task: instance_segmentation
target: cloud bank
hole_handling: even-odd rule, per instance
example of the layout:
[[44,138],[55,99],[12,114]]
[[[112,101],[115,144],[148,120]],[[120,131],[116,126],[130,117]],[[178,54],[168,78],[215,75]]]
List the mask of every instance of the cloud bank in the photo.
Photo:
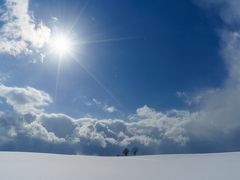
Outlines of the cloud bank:
[[[137,146],[142,154],[175,153],[217,152],[235,150],[239,149],[240,147],[236,140],[239,134],[239,120],[240,113],[237,113],[237,104],[233,104],[229,106],[225,104],[217,104],[216,99],[220,101],[228,102],[232,97],[222,97],[225,99],[219,100],[219,96],[225,95],[225,90],[214,94],[201,111],[193,112],[177,110],[170,110],[166,112],[159,112],[145,105],[137,109],[136,113],[125,119],[109,119],[83,118],[75,119],[64,114],[50,114],[45,112],[43,107],[51,103],[51,98],[47,93],[28,87],[24,88],[14,87],[9,87],[1,85],[0,95],[8,105],[14,107],[9,111],[4,111],[0,112],[0,150],[50,152],[57,153],[82,154],[103,155],[115,155],[120,153],[124,147],[132,147]],[[235,99],[236,93],[231,96]],[[236,99],[235,102],[240,102]],[[214,103],[212,106],[210,102]]]
[[115,155],[121,152],[122,149],[127,146],[129,147],[138,146],[143,154],[158,153],[162,143],[175,144],[183,147],[188,142],[188,138],[185,134],[183,127],[187,120],[183,117],[191,116],[188,112],[180,111],[172,111],[165,114],[158,112],[146,106],[138,109],[136,114],[125,120],[119,119],[103,119],[85,118],[75,119],[64,114],[49,114],[40,109],[50,103],[51,99],[46,93],[33,88],[8,87],[1,84],[0,91],[0,96],[5,99],[7,104],[14,108],[10,111],[5,111],[0,113],[0,125],[1,129],[0,134],[1,139],[0,146],[0,150],[12,150],[35,151],[45,152],[94,154],[107,155]]

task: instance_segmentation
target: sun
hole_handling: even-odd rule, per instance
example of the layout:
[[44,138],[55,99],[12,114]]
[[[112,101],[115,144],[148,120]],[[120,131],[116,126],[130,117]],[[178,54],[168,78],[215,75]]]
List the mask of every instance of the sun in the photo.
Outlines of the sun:
[[58,56],[58,57],[62,59],[62,58],[66,57],[66,56],[71,54],[73,50],[73,42],[70,37],[66,34],[58,34],[54,36],[51,40],[50,44],[51,52]]

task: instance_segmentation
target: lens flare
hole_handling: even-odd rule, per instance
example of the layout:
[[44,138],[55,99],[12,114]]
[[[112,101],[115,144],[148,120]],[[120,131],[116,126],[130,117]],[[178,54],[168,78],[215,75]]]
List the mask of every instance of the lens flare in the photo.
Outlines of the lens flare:
[[52,52],[61,58],[66,57],[64,56],[70,55],[73,50],[73,43],[71,39],[67,35],[63,34],[59,34],[57,35],[52,38],[50,43],[51,51]]

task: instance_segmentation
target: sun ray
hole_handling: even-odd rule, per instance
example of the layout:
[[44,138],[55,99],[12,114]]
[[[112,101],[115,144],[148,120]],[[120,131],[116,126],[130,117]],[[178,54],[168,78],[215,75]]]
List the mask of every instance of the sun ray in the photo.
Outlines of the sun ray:
[[119,37],[121,38],[116,38],[102,39],[97,40],[87,41],[82,42],[82,44],[96,44],[101,43],[116,42],[123,41],[135,39],[139,39],[136,37]]
[[54,100],[54,108],[56,111],[57,106],[56,108],[57,102],[58,93],[59,83],[61,71],[61,67],[62,61],[60,60],[56,63],[58,63],[57,68],[56,81],[55,85]]
[[[117,104],[121,107],[124,108],[124,107],[120,102],[106,86],[92,73],[81,63],[80,63],[76,57],[76,52],[78,55],[79,51],[79,46],[82,45],[87,44],[104,43],[111,42],[115,42],[133,39],[137,39],[134,37],[124,37],[118,38],[104,39],[89,41],[81,41],[81,43],[78,41],[73,41],[68,34],[68,33],[64,32],[66,33],[56,33],[51,39],[49,44],[50,46],[49,54],[53,54],[57,55],[58,64],[57,71],[55,89],[54,99],[55,105],[55,110],[56,108],[59,85],[61,70],[62,61],[69,60],[74,60],[86,73],[90,77],[95,81],[100,88],[104,90],[107,95]],[[73,50],[77,50],[77,52],[75,51]]]
[[91,0],[86,0],[82,8],[80,8],[80,10],[78,14],[72,24],[69,29],[70,34],[71,33],[78,22],[81,17],[81,16],[84,12],[88,6],[88,5],[90,1]]
[[99,85],[112,99],[115,102],[120,106],[123,108],[125,107],[120,103],[120,102],[113,94],[110,90],[103,85],[104,84],[100,82],[102,81],[99,81],[93,73],[92,73],[81,63],[73,56],[72,57],[72,58],[85,72]]

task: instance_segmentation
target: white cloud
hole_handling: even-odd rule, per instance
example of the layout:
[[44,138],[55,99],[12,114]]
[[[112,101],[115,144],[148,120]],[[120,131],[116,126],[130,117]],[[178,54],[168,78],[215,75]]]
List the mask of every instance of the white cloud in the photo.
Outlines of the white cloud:
[[203,102],[208,100],[209,97],[213,94],[214,94],[221,90],[217,88],[214,88],[216,89],[211,88],[207,89],[200,91],[188,93],[186,92],[178,92],[176,93],[178,97],[182,99],[184,103],[185,103],[189,106],[199,105],[199,104],[203,103]]
[[239,10],[240,6],[240,1],[238,0],[194,0],[196,3],[204,7],[214,7],[218,10],[220,15],[225,22],[230,25],[240,22],[240,14]]
[[38,49],[42,48],[44,44],[48,41],[50,36],[51,30],[41,22],[40,23],[36,23],[34,18],[29,14],[28,8],[29,4],[29,0],[5,0],[5,7],[0,19],[3,24],[0,30],[0,53],[8,53],[12,55],[17,55],[23,53],[27,54]]
[[25,123],[23,127],[22,128],[20,133],[23,134],[32,139],[39,139],[47,142],[56,143],[64,143],[66,139],[58,137],[52,132],[48,132],[47,129],[36,121],[34,121],[30,123]]
[[182,152],[201,152],[201,148],[194,151],[195,146],[203,147],[207,146],[205,151],[219,151],[219,147],[226,150],[229,147],[240,147],[236,141],[231,140],[239,135],[240,120],[240,113],[238,113],[238,108],[240,104],[240,99],[235,98],[239,92],[237,89],[235,93],[231,90],[232,95],[225,89],[209,96],[205,99],[209,99],[200,110],[193,112],[178,110],[172,110],[164,112],[160,112],[145,105],[135,111],[137,112],[128,119],[99,119],[90,117],[77,119],[68,116],[64,114],[49,114],[44,111],[43,107],[51,102],[49,95],[41,91],[31,88],[7,87],[2,85],[0,88],[0,95],[6,99],[6,103],[14,107],[14,112],[0,112],[0,136],[1,138],[0,149],[8,149],[10,146],[14,150],[54,152],[67,153],[103,154],[118,154],[126,146],[130,147],[137,146],[143,154],[157,153]]
[[113,106],[109,106],[105,105],[103,108],[104,111],[109,113],[113,113],[117,111],[117,109]]
[[92,100],[85,102],[85,105],[88,106],[96,106],[105,112],[109,113],[113,113],[118,111],[116,107],[111,105],[109,105],[98,100],[94,98]]
[[[9,146],[18,150],[23,150],[28,151],[29,149],[38,151],[39,146],[35,147],[36,143],[41,145],[40,149],[46,152],[50,151],[49,146],[55,150],[54,152],[70,153],[103,154],[115,154],[120,153],[123,147],[127,146],[131,147],[137,145],[142,151],[142,153],[155,153],[160,152],[160,147],[162,142],[167,141],[171,142],[180,146],[184,146],[188,140],[182,127],[184,123],[185,119],[177,118],[170,113],[169,115],[158,112],[146,106],[137,110],[135,117],[137,119],[133,122],[120,119],[103,119],[85,118],[75,119],[63,114],[48,114],[43,111],[43,107],[49,103],[52,99],[46,93],[32,88],[7,87],[2,85],[0,88],[0,95],[6,99],[6,103],[14,107],[14,111],[8,113],[3,111],[0,115],[0,127],[4,127],[0,134],[1,139],[0,150]],[[183,114],[183,112],[174,111],[175,114]],[[25,146],[18,146],[22,144]]]
[[102,103],[96,99],[94,98],[93,97],[92,102],[97,105],[102,105]]
[[23,88],[15,87],[9,87],[2,85],[0,85],[0,97],[4,98],[8,104],[12,106],[15,111],[22,113],[30,113],[30,112],[34,113],[38,113],[43,111],[43,107],[48,105],[48,104],[52,102],[51,97],[46,93],[30,87]]

